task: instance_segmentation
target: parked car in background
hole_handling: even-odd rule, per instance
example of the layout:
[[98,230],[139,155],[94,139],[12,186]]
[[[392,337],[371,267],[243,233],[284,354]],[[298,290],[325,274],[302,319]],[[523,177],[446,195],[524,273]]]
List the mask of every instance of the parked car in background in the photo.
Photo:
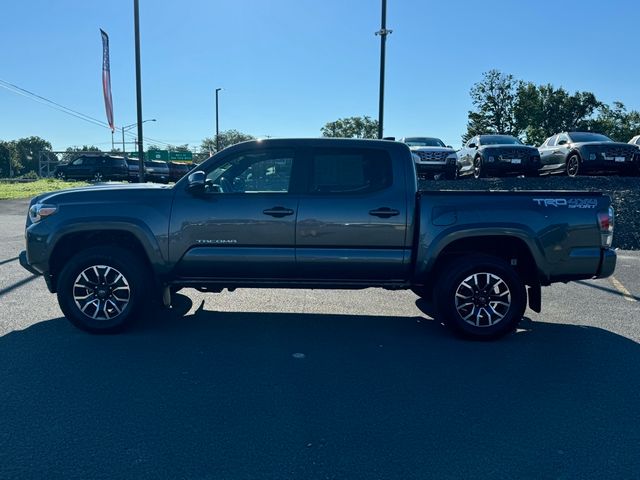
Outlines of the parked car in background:
[[640,149],[640,135],[636,135],[638,136],[634,136],[628,143],[639,147]]
[[507,135],[477,135],[468,140],[458,153],[459,175],[471,174],[476,178],[491,176],[522,174],[526,176],[539,176],[540,158],[538,151],[535,147],[525,145],[515,137]]
[[[170,172],[167,162],[161,161],[144,161],[145,169],[145,181],[148,181],[158,183],[168,183],[170,178]],[[138,159],[132,158],[127,158],[128,172],[128,178],[130,182],[138,182],[139,174],[139,163]]]
[[628,175],[636,174],[638,170],[638,163],[640,159],[637,154],[637,147],[625,143],[615,142],[606,136],[601,134],[590,132],[564,132],[549,137],[539,148],[543,171],[564,170],[569,176],[574,177],[587,173],[606,172],[613,172]]
[[145,161],[145,175],[148,181],[151,181],[157,183],[168,183],[170,179],[170,171],[168,163],[164,161],[159,161]]
[[93,154],[82,154],[68,163],[58,165],[54,171],[54,177],[61,179],[87,180],[98,182],[111,180],[122,181],[128,179],[128,169],[124,158],[102,154],[91,153]]
[[443,174],[446,179],[457,179],[458,173],[457,154],[453,148],[444,144],[439,138],[431,137],[403,137],[399,141],[408,145],[413,154],[416,170],[419,177],[432,177],[436,175]]
[[169,180],[172,182],[176,182],[182,178],[186,174],[190,171],[192,167],[188,164],[177,162],[171,162],[171,160],[168,164],[169,168]]

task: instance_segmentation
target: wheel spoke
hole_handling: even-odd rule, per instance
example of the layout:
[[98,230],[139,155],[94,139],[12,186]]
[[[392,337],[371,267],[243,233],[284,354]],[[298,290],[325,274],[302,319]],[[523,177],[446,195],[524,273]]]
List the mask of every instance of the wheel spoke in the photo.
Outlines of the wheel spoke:
[[73,299],[78,309],[90,319],[100,321],[111,320],[124,312],[131,299],[131,292],[129,284],[125,276],[113,266],[105,265],[91,265],[79,273],[72,287]]
[[506,282],[495,273],[479,271],[471,274],[460,282],[454,296],[456,310],[462,320],[478,328],[485,328],[495,325],[504,319],[511,307],[511,292]]

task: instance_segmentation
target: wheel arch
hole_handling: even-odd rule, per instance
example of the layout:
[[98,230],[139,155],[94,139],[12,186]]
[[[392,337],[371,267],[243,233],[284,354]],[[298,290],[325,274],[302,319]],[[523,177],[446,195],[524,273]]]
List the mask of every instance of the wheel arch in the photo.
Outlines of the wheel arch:
[[98,246],[116,246],[132,252],[151,272],[158,273],[157,259],[154,260],[154,254],[150,252],[148,241],[130,230],[111,228],[95,228],[83,230],[71,231],[60,236],[51,251],[49,263],[49,274],[51,279],[50,290],[54,293],[57,288],[57,280],[60,272],[68,260],[81,251]]
[[515,268],[516,272],[520,275],[526,285],[530,287],[533,295],[532,300],[536,299],[536,292],[540,289],[542,272],[540,268],[540,258],[535,249],[525,240],[524,236],[497,234],[488,232],[482,233],[478,232],[477,234],[460,238],[445,238],[428,257],[424,259],[418,258],[417,263],[422,267],[416,274],[414,283],[431,291],[451,261],[464,255],[476,255],[481,254],[493,256],[503,259]]

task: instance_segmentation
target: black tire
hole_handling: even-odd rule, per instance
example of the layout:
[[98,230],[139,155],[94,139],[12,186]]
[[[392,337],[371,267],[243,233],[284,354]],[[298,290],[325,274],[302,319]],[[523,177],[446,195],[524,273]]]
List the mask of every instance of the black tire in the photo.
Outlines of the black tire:
[[474,158],[473,171],[473,176],[477,179],[486,177],[485,167],[484,167],[482,159],[479,155]]
[[104,181],[104,177],[102,173],[100,172],[95,172],[92,178],[92,181],[97,183],[100,182]]
[[459,335],[475,339],[496,339],[514,331],[526,310],[527,298],[524,282],[513,268],[505,261],[500,258],[487,255],[468,255],[457,259],[446,265],[442,271],[445,272],[436,287],[434,296],[436,304],[437,318]]
[[72,324],[81,329],[93,333],[114,333],[120,331],[146,309],[151,308],[153,303],[148,293],[148,287],[151,283],[148,270],[144,263],[129,251],[115,246],[104,245],[90,248],[80,252],[70,259],[60,273],[57,285],[57,295],[59,304],[65,316]]
[[55,177],[57,179],[65,181],[64,180],[66,179],[63,171],[58,171],[60,172],[56,172]]
[[580,158],[577,153],[573,153],[567,158],[566,163],[566,169],[565,167],[566,172],[569,177],[576,177],[582,174],[582,163]]

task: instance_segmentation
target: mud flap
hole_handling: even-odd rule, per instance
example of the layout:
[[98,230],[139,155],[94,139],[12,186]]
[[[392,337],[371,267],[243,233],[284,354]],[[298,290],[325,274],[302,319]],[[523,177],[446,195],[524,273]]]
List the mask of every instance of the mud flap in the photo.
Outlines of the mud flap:
[[536,284],[528,287],[527,286],[529,308],[535,312],[540,314],[541,308],[541,287],[539,283]]

